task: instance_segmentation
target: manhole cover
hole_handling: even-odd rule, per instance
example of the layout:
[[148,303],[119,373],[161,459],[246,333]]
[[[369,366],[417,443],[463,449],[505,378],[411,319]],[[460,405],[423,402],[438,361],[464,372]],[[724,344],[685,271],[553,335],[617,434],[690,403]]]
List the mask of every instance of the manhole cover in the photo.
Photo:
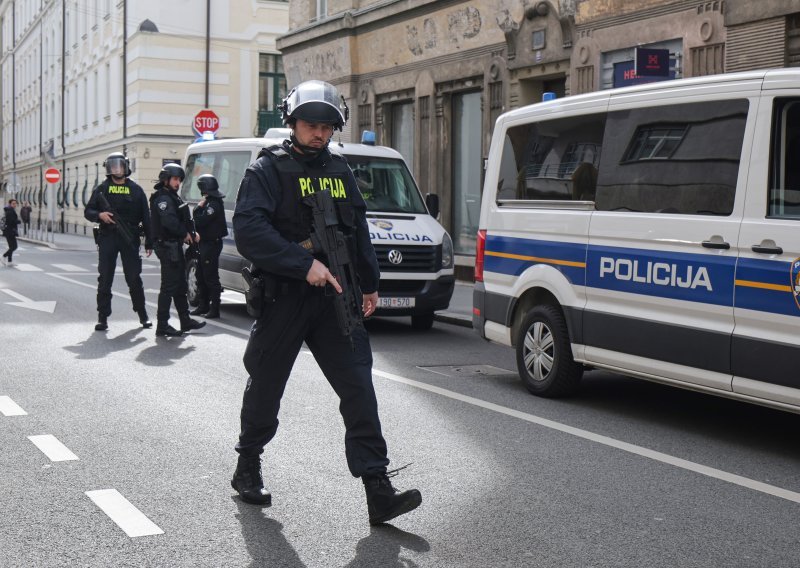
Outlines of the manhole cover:
[[488,365],[451,365],[449,366],[440,366],[418,367],[427,371],[451,377],[463,377],[467,376],[471,377],[478,376],[498,376],[503,375],[516,374],[516,372]]

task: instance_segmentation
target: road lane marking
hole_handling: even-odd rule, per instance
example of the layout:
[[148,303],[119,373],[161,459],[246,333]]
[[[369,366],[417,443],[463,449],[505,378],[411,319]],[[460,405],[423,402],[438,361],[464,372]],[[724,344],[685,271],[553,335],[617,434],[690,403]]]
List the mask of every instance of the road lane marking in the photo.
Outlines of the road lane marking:
[[34,301],[10,289],[2,289],[1,291],[13,297],[19,301],[17,302],[4,302],[9,305],[51,313],[53,313],[57,304],[57,301]]
[[792,491],[727,472],[612,438],[530,414],[414,380],[393,374],[373,369],[373,375],[434,393],[478,407],[489,410],[604,445],[723,481],[800,504],[800,493]]
[[0,396],[0,412],[5,416],[18,416],[27,415],[27,413],[8,396]]
[[88,272],[88,270],[82,267],[74,265],[68,264],[52,264],[52,266],[61,270],[65,272]]
[[43,435],[28,436],[28,439],[35,445],[52,461],[65,461],[78,460],[79,458],[54,436],[49,434]]
[[88,491],[84,493],[113,521],[130,537],[150,536],[165,533],[161,529],[115,489],[105,489],[103,490]]
[[43,269],[30,264],[22,264],[14,263],[11,267],[21,271],[27,272],[38,271],[43,271]]

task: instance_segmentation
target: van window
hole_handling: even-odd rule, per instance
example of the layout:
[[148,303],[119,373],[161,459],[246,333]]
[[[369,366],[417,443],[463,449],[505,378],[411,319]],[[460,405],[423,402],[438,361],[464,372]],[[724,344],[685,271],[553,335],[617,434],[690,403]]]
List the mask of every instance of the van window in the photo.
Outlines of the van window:
[[206,174],[213,174],[219,183],[220,191],[228,197],[232,203],[245,171],[251,161],[251,153],[248,149],[241,151],[207,152],[192,154],[188,157],[186,168],[186,177],[181,188],[181,195],[184,200],[191,201],[199,201],[201,197],[197,184],[197,177]]
[[426,214],[427,210],[413,179],[403,161],[399,159],[383,158],[353,155],[347,155],[347,160],[354,174],[358,186],[366,202],[368,211]]
[[497,196],[497,200],[573,200],[590,201],[594,199],[595,188],[606,119],[604,113],[537,122],[513,127],[507,131],[502,152]]
[[612,112],[608,115],[597,187],[595,206],[597,210],[673,213],[678,214],[727,216],[732,212],[737,184],[744,132],[749,104],[746,99],[660,106]]
[[774,104],[771,152],[770,195],[768,210],[768,216],[772,217],[800,219],[800,99],[777,99]]

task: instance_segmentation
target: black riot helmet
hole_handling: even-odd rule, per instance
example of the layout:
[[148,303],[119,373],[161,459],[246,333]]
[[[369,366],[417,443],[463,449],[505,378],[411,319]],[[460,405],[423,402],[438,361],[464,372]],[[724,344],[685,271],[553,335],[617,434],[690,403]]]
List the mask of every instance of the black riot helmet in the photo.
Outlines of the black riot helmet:
[[290,91],[279,108],[282,112],[283,124],[293,126],[296,119],[300,119],[313,123],[323,123],[333,125],[334,129],[341,131],[349,117],[349,110],[345,102],[344,98],[334,86],[326,82],[317,80],[310,80],[300,84]]
[[205,174],[198,176],[197,185],[201,195],[208,195],[217,198],[222,199],[226,196],[219,191],[219,185],[217,180],[212,174]]
[[120,178],[127,177],[131,175],[130,163],[127,157],[122,152],[115,152],[108,155],[103,163],[103,167],[105,168],[107,177],[114,176]]
[[167,185],[171,177],[178,177],[182,183],[185,178],[185,171],[179,164],[175,163],[168,163],[163,166],[161,171],[159,173],[159,181],[166,185]]

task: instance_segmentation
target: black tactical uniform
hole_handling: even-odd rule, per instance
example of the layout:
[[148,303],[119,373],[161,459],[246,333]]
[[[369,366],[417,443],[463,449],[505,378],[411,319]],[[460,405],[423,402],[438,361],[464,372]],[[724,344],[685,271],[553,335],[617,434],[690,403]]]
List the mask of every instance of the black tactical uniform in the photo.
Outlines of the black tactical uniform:
[[[84,216],[87,220],[100,224],[95,234],[99,252],[97,301],[98,321],[94,329],[99,331],[107,329],[107,319],[111,312],[112,287],[118,254],[122,260],[124,274],[131,298],[133,309],[138,315],[142,326],[146,328],[152,327],[146,311],[144,290],[141,277],[142,263],[140,254],[141,234],[145,235],[145,249],[149,252],[153,247],[150,238],[150,215],[145,192],[139,185],[127,178],[131,174],[127,158],[121,153],[111,153],[104,163],[107,174],[106,180],[95,188],[85,208]],[[105,212],[112,213],[114,224],[102,222],[99,215]]]
[[[166,164],[159,175],[159,183],[154,186],[155,191],[150,198],[150,205],[152,221],[152,233],[156,252],[161,264],[161,284],[158,299],[156,336],[176,336],[193,329],[198,329],[206,325],[190,318],[185,274],[186,266],[183,250],[183,240],[194,232],[187,204],[183,202],[175,190],[170,189],[168,185],[172,177],[184,178],[183,168],[176,164]],[[174,302],[181,324],[179,331],[168,324],[171,303]]]
[[220,192],[217,180],[213,175],[205,174],[198,178],[198,187],[205,201],[202,206],[196,206],[193,212],[195,227],[200,236],[199,249],[199,263],[200,271],[198,281],[200,303],[198,307],[190,313],[194,315],[202,315],[207,318],[219,318],[220,298],[222,290],[219,277],[219,259],[223,246],[223,239],[228,233],[223,200],[225,196]]
[[[249,376],[241,411],[241,431],[236,449],[240,458],[231,484],[245,501],[258,504],[271,503],[271,496],[263,487],[260,468],[260,453],[277,432],[280,401],[296,358],[304,341],[340,399],[340,409],[346,430],[345,441],[346,458],[351,475],[362,478],[366,490],[370,524],[378,524],[416,508],[421,502],[421,494],[415,489],[398,494],[387,478],[387,447],[382,434],[371,373],[372,357],[368,335],[362,324],[357,325],[350,337],[343,335],[338,325],[332,288],[311,286],[306,279],[315,257],[298,243],[308,239],[313,225],[311,211],[301,198],[319,190],[329,190],[337,212],[340,230],[346,235],[355,263],[361,290],[366,296],[376,293],[380,273],[366,222],[366,207],[350,168],[342,157],[332,155],[328,150],[304,146],[292,135],[292,142],[265,150],[247,170],[239,188],[233,220],[235,240],[239,252],[274,283],[274,299],[266,302],[262,315],[254,322],[243,360]],[[285,122],[294,125],[297,119],[342,127],[346,116],[339,111],[339,94],[330,84],[313,81],[301,84],[287,96],[283,106]]]

